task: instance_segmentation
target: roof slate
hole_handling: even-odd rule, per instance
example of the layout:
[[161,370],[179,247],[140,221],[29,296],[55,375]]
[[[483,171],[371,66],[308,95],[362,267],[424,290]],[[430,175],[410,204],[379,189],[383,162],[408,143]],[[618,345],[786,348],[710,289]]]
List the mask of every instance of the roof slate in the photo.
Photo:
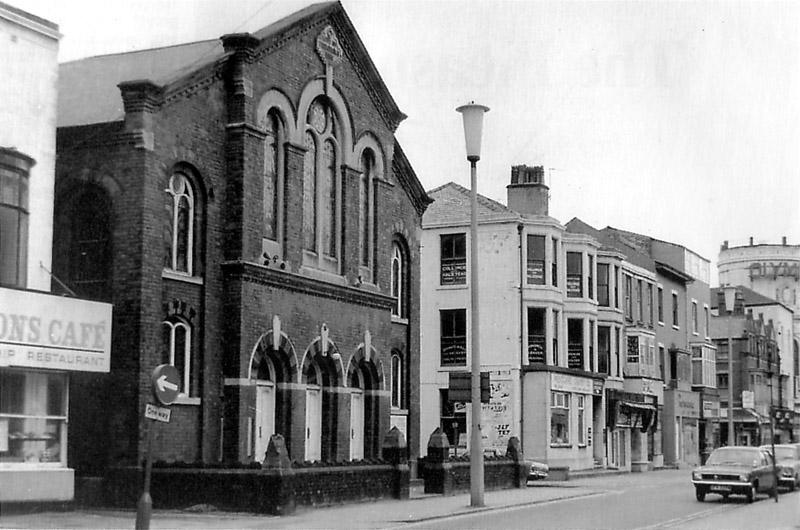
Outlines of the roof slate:
[[[427,192],[434,201],[427,209],[423,217],[423,225],[454,224],[465,224],[470,222],[471,191],[453,182],[450,182]],[[477,207],[478,221],[482,222],[498,220],[517,220],[521,218],[519,214],[498,202],[478,194],[477,199]]]
[[[217,61],[225,55],[221,40],[213,39],[163,47],[92,57],[64,63],[59,66],[58,108],[57,127],[79,126],[121,120],[124,116],[123,104],[117,85],[124,81],[148,79],[158,85],[165,85]],[[336,1],[313,4],[289,15],[255,32],[254,36],[261,41],[283,31],[303,19],[340,4]]]

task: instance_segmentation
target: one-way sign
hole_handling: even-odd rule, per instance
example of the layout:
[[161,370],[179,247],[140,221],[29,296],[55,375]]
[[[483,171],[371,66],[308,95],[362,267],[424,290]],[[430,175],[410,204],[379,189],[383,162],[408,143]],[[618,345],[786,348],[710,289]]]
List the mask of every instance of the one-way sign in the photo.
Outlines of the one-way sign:
[[169,408],[162,407],[158,407],[150,403],[146,403],[145,417],[151,419],[167,423],[170,421],[171,411]]
[[161,364],[155,368],[151,377],[151,381],[153,386],[153,392],[156,399],[163,405],[169,405],[175,402],[179,392],[180,377],[176,368],[169,364]]

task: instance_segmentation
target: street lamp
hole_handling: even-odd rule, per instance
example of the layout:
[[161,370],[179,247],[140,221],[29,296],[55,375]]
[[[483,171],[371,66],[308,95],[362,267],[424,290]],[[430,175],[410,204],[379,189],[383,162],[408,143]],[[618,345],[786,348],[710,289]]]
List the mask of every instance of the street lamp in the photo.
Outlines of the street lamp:
[[733,383],[734,377],[733,370],[732,323],[737,287],[730,285],[726,285],[723,289],[724,295],[725,307],[727,314],[727,337],[728,361],[728,435],[727,446],[734,446],[733,398]]
[[490,111],[488,107],[474,103],[474,101],[455,109],[462,114],[467,158],[470,163],[471,173],[470,276],[471,312],[471,420],[472,426],[470,440],[470,478],[471,506],[479,507],[484,505],[484,478],[482,440],[480,427],[481,417],[480,384],[479,325],[478,267],[477,192],[477,162],[480,158],[480,148],[484,113]]

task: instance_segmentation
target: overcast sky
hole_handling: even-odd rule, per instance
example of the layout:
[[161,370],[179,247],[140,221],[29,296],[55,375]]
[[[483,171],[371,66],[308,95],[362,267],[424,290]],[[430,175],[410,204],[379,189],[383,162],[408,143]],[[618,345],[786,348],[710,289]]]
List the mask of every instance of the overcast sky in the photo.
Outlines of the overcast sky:
[[[716,261],[722,240],[743,245],[751,235],[758,242],[778,243],[783,235],[796,245],[800,239],[800,2],[596,2],[344,0],[343,4],[401,110],[408,115],[396,134],[426,190],[451,181],[470,187],[458,105],[473,99],[492,108],[485,119],[482,159],[479,164],[479,193],[505,203],[512,164],[544,165],[551,190],[551,214],[563,223],[576,216],[599,228],[610,225],[684,245],[712,261],[712,283],[716,281]],[[310,3],[275,0],[3,0],[59,24],[62,34],[60,60],[215,38],[226,33],[255,30]]]

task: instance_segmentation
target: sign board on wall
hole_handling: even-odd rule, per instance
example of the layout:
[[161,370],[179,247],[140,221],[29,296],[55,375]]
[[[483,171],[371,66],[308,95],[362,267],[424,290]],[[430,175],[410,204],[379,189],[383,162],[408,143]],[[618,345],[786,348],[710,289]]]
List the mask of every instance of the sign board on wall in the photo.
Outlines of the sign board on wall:
[[483,446],[485,451],[493,451],[497,454],[505,454],[511,434],[513,421],[513,414],[511,397],[512,391],[511,370],[496,370],[489,372],[490,395],[489,402],[482,404],[481,414]]
[[754,391],[742,391],[742,407],[746,409],[755,409]]
[[594,388],[593,379],[578,377],[566,374],[556,373],[551,373],[551,390],[570,392],[585,394],[593,394]]
[[110,350],[112,315],[112,308],[110,304],[51,295],[46,293],[0,288],[0,366],[14,366],[88,372],[110,372]]

